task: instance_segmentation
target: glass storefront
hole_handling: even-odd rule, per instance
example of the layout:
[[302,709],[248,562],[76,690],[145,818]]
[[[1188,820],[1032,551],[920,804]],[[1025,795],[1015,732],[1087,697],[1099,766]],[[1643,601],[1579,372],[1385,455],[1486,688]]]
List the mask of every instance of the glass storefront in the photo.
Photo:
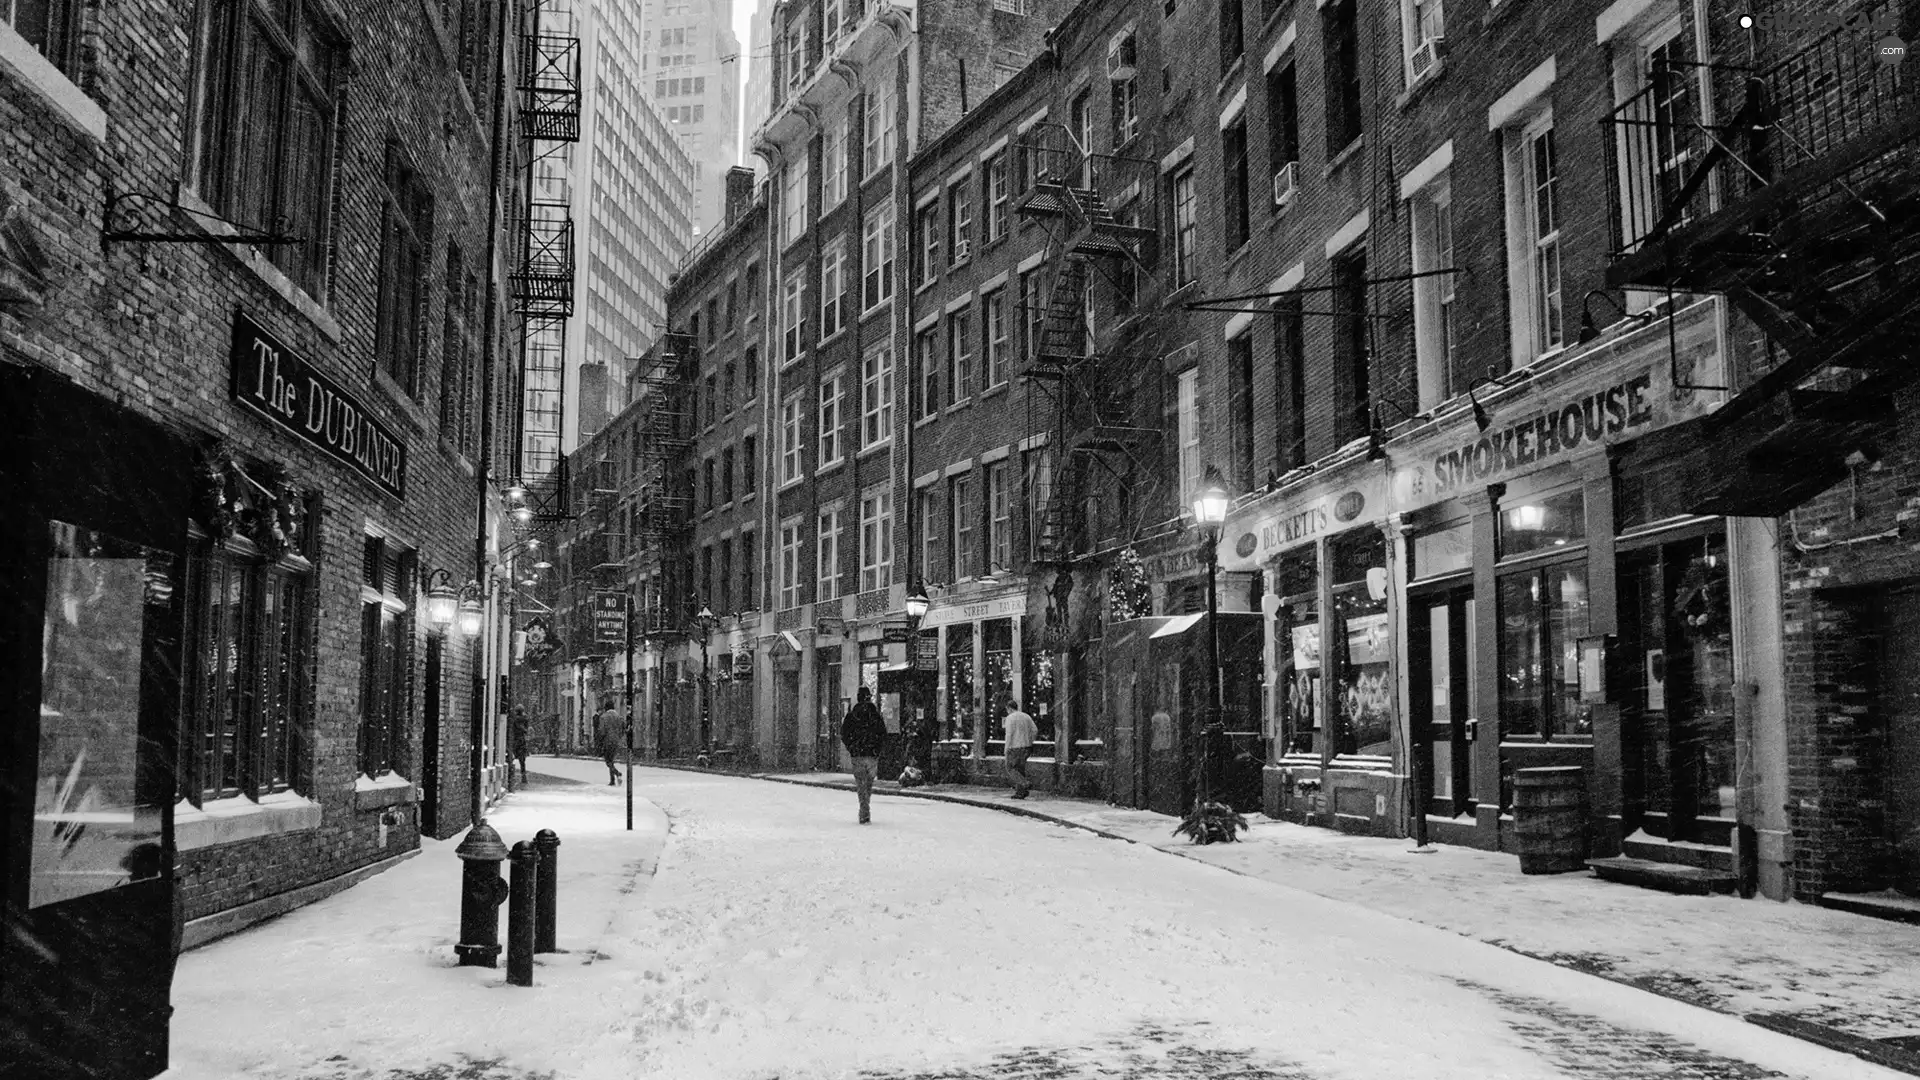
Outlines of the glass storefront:
[[1328,566],[1332,581],[1332,662],[1334,730],[1333,750],[1336,755],[1386,756],[1390,754],[1394,694],[1389,666],[1394,641],[1388,624],[1385,535],[1372,525],[1357,528],[1328,541]]
[[974,736],[974,720],[977,710],[976,705],[974,671],[974,627],[972,623],[956,623],[945,627],[947,656],[946,662],[947,698],[942,734],[943,739],[971,740]]
[[1321,727],[1317,704],[1322,671],[1318,592],[1319,579],[1316,549],[1310,545],[1280,555],[1276,583],[1280,599],[1274,628],[1278,655],[1280,725],[1274,744],[1275,755],[1320,753]]

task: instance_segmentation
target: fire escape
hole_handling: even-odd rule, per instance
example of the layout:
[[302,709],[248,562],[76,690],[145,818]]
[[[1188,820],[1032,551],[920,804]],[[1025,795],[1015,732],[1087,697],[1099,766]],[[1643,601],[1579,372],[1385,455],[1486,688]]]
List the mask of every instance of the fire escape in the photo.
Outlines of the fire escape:
[[641,360],[638,454],[641,481],[636,512],[637,576],[653,583],[637,607],[636,632],[658,636],[674,629],[672,598],[685,540],[694,520],[693,501],[684,466],[692,446],[695,342],[689,334],[669,332]]
[[525,183],[520,204],[510,211],[508,291],[520,332],[520,455],[516,471],[533,494],[536,517],[564,516],[567,487],[561,456],[565,402],[565,322],[573,313],[574,273],[574,232],[571,212],[570,148],[580,137],[581,95],[581,51],[570,8],[560,0],[533,0],[522,17],[516,72],[516,92]]
[[[1150,459],[1160,432],[1156,425],[1140,422],[1145,403],[1136,399],[1137,365],[1130,361],[1122,344],[1132,324],[1121,317],[1104,336],[1092,317],[1094,300],[1102,280],[1128,305],[1150,278],[1154,183],[1152,162],[1085,152],[1062,124],[1038,124],[1022,137],[1014,152],[1029,171],[1033,182],[1015,204],[1015,211],[1040,224],[1049,236],[1048,261],[1037,292],[1040,314],[1029,313],[1031,352],[1020,374],[1045,392],[1029,396],[1029,430],[1049,430],[1055,454],[1051,491],[1042,492],[1034,536],[1034,561],[1063,569],[1097,553],[1106,535],[1088,508],[1099,505],[1100,493],[1125,491],[1155,474]],[[1127,202],[1126,218],[1115,212],[1117,202]]]
[[[1721,293],[1769,336],[1769,365],[1754,373],[1719,409],[1691,423],[1654,434],[1628,453],[1670,476],[1665,489],[1689,493],[1683,511],[1774,517],[1845,478],[1847,454],[1872,440],[1890,417],[1892,394],[1920,373],[1920,98],[1912,73],[1879,56],[1878,40],[1898,24],[1898,0],[1882,0],[1862,12],[1875,29],[1842,25],[1768,65],[1656,64],[1644,90],[1618,107],[1605,122],[1621,183],[1610,186],[1616,233],[1609,285],[1679,293]],[[1703,69],[1731,120],[1703,123],[1698,77]]]

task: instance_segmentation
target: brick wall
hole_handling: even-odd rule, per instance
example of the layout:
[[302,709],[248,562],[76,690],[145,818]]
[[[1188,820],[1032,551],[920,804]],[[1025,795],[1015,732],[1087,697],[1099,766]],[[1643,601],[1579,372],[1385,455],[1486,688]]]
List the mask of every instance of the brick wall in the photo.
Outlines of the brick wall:
[[[108,115],[104,141],[88,136],[12,75],[0,79],[0,188],[49,250],[53,286],[38,309],[0,315],[0,352],[8,361],[47,367],[89,389],[201,436],[224,435],[244,457],[282,464],[322,497],[315,564],[311,715],[301,727],[301,793],[323,807],[319,828],[181,854],[179,865],[187,919],[325,879],[417,845],[417,817],[410,806],[384,849],[377,845],[379,810],[356,808],[361,537],[370,523],[419,551],[422,566],[452,567],[457,581],[471,574],[475,487],[470,463],[438,435],[444,255],[448,241],[458,242],[474,266],[486,248],[487,135],[451,65],[451,38],[428,5],[344,2],[353,71],[337,151],[333,270],[329,294],[316,303],[246,248],[213,244],[117,243],[102,251],[101,215],[109,190],[168,197],[186,176],[183,141],[193,27],[179,5],[158,0],[89,7],[78,83]],[[227,358],[236,310],[243,311],[344,387],[408,444],[405,500],[389,497],[316,450],[240,411],[227,397]],[[384,153],[389,138],[403,144],[435,196],[418,399],[372,373]],[[464,816],[469,649],[448,654],[442,828]],[[416,624],[407,767],[418,781],[425,633]],[[131,204],[121,226],[190,231],[186,218]]]

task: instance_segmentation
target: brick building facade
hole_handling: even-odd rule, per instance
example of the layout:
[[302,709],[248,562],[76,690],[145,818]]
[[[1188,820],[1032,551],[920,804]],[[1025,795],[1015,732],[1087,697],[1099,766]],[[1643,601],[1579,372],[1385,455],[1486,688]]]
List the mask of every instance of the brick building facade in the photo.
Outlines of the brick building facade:
[[[36,932],[57,952],[68,945],[60,914],[166,883],[175,899],[142,897],[139,911],[184,923],[187,946],[325,894],[418,849],[421,833],[446,837],[471,821],[476,691],[499,649],[489,591],[454,591],[491,571],[474,563],[496,544],[498,517],[484,511],[489,362],[501,356],[492,266],[495,189],[507,22],[499,5],[373,4],[319,0],[270,5],[236,1],[189,6],[161,3],[27,5],[0,25],[0,99],[9,147],[0,170],[0,345],[16,449],[3,472],[19,512],[9,550],[46,553],[9,585],[7,612],[15,705],[40,699],[40,722],[11,722],[12,792],[3,840],[9,943]],[[70,592],[91,574],[108,587],[116,551],[138,541],[150,584],[141,731],[97,689],[74,696],[116,646],[86,613],[109,592]],[[50,846],[45,832],[76,807],[153,823],[150,860],[131,854],[117,877],[107,849]],[[474,603],[483,630],[472,638],[430,616],[435,596]],[[25,984],[22,954],[9,944],[4,966]],[[92,667],[54,662],[101,648]]]

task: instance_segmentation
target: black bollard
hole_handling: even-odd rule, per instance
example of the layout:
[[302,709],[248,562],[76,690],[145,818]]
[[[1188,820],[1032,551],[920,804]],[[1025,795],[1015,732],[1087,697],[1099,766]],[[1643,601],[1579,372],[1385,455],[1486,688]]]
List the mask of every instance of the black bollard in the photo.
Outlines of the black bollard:
[[531,986],[533,959],[533,910],[538,870],[536,852],[530,842],[520,841],[513,846],[508,857],[511,864],[508,910],[507,982],[512,985]]
[[460,941],[455,948],[459,966],[495,967],[501,948],[498,937],[499,905],[508,898],[507,883],[500,878],[500,864],[508,854],[496,831],[482,819],[473,826],[456,850],[456,854],[463,862]]
[[541,829],[532,841],[537,857],[537,871],[535,899],[533,952],[538,953],[558,953],[556,941],[557,907],[557,850],[561,843],[556,833],[549,829]]

